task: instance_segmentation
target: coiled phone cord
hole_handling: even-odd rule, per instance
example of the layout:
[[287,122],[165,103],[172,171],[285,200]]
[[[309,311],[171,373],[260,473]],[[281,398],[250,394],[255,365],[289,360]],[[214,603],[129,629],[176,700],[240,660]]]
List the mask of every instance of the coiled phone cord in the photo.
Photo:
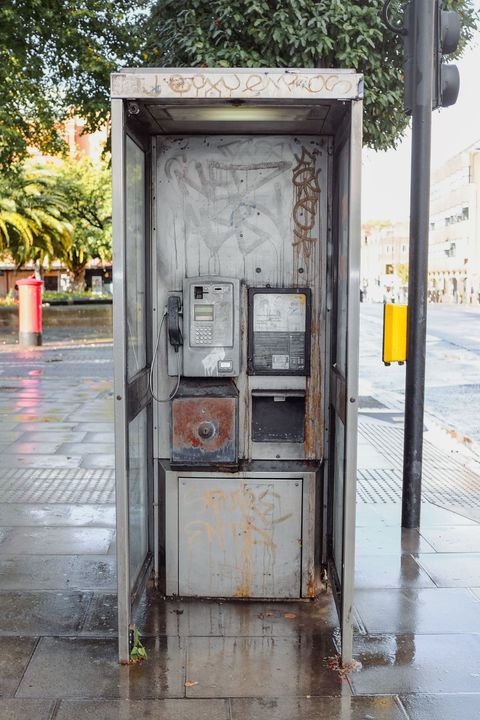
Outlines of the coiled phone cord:
[[181,375],[180,374],[180,369],[179,354],[177,351],[177,381],[174,389],[167,398],[158,398],[155,393],[153,387],[153,381],[154,369],[156,362],[163,324],[168,313],[167,308],[165,308],[160,325],[155,346],[149,373],[149,390],[152,397],[157,403],[163,403],[171,401],[176,395],[179,388]]

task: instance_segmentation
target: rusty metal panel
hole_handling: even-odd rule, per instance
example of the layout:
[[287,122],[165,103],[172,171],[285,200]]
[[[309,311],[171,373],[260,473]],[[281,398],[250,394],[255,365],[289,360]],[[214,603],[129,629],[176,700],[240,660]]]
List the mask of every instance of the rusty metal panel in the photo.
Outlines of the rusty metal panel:
[[238,463],[238,392],[233,384],[228,381],[219,381],[217,385],[184,381],[171,405],[171,459],[173,463],[186,465]]
[[301,593],[302,533],[302,480],[293,478],[252,479],[230,478],[207,478],[179,477],[179,595],[186,596],[263,598],[299,598]]

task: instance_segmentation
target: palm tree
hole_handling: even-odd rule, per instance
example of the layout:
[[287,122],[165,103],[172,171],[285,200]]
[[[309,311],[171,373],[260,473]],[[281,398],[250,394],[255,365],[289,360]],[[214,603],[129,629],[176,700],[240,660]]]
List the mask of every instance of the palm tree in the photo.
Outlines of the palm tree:
[[22,169],[4,176],[0,176],[0,254],[9,255],[18,267],[31,260],[41,266],[53,258],[60,257],[67,253],[72,243],[72,228],[66,219],[68,211],[65,200],[60,193],[55,190],[55,177],[49,170],[35,168],[29,171]]

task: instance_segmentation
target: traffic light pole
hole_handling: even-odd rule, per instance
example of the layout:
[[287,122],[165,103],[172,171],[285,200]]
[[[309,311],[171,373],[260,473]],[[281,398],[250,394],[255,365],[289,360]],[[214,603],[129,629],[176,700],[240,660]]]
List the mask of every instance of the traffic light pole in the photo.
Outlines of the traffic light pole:
[[435,0],[413,0],[413,21],[415,40],[412,98],[412,131],[409,264],[408,301],[408,329],[405,400],[404,456],[402,510],[402,528],[418,528],[420,523],[423,442],[426,342],[428,267],[428,244],[429,222],[431,138],[434,25],[435,17]]

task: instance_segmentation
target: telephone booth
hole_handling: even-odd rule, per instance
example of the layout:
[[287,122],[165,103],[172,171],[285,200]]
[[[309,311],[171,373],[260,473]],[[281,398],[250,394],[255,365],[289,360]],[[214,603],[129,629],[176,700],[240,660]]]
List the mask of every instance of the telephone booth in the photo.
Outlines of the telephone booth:
[[362,76],[347,70],[293,69],[160,69],[126,70],[112,76],[112,161],[113,175],[115,412],[119,658],[128,661],[132,640],[132,612],[148,581],[156,585],[159,603],[169,597],[313,600],[328,579],[336,600],[341,625],[343,662],[351,661],[355,512],[359,291]]

